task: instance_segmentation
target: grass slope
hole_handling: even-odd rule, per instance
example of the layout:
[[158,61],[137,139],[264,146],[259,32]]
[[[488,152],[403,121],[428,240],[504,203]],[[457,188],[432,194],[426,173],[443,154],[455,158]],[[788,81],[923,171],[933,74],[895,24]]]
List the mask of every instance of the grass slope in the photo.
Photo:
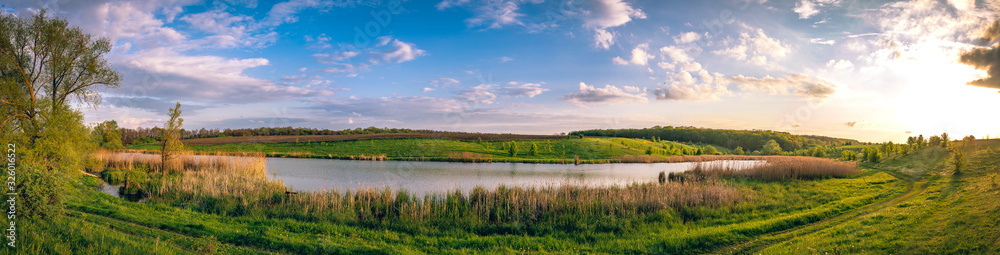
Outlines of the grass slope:
[[915,188],[913,194],[888,206],[860,214],[845,222],[761,249],[756,252],[767,254],[801,254],[805,253],[828,254],[1000,254],[1000,178],[1000,140],[977,140],[971,143],[959,145],[955,149],[965,152],[968,164],[962,174],[954,175],[950,153],[943,148],[935,147],[922,150],[918,153],[889,160],[872,167],[886,172],[912,179]]
[[[474,141],[447,139],[421,138],[417,139],[375,139],[328,142],[259,143],[234,143],[211,145],[185,145],[188,149],[205,153],[218,151],[239,152],[263,152],[270,156],[318,158],[358,158],[362,156],[385,155],[388,160],[419,160],[464,161],[463,157],[474,156],[496,162],[572,163],[575,155],[586,163],[599,162],[627,155],[645,155],[650,148],[657,153],[656,158],[665,158],[666,147],[681,150],[695,151],[700,146],[667,141],[655,142],[647,140],[626,138],[540,139],[501,141]],[[132,145],[128,148],[154,151],[159,150],[159,144]],[[519,151],[516,156],[509,155],[509,147],[515,143]],[[531,155],[532,143],[538,147],[537,155]],[[719,151],[728,152],[720,147]]]

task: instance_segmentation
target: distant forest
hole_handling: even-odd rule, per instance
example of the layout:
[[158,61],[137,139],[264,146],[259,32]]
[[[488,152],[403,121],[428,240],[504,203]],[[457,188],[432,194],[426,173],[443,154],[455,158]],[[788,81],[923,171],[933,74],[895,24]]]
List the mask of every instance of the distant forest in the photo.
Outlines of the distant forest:
[[857,140],[807,135],[795,135],[788,133],[763,130],[732,130],[689,127],[655,126],[650,128],[636,129],[604,129],[577,131],[569,133],[574,136],[579,135],[601,137],[620,137],[627,138],[658,139],[681,142],[713,144],[729,148],[741,147],[745,150],[761,150],[769,140],[775,140],[783,150],[794,150],[820,147],[859,144]]

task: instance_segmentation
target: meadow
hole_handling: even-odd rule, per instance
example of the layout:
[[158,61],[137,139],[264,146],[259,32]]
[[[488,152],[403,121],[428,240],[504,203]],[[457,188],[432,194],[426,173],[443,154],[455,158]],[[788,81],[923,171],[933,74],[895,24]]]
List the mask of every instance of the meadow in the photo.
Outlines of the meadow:
[[[287,144],[190,146],[201,154],[213,153],[227,157],[182,156],[165,174],[159,174],[157,155],[125,154],[107,151],[94,152],[90,171],[103,178],[80,175],[67,191],[65,216],[51,222],[30,222],[21,254],[95,252],[113,254],[139,250],[168,254],[208,253],[237,254],[367,253],[375,254],[448,253],[660,253],[683,254],[722,253],[794,253],[809,252],[888,253],[900,250],[935,253],[991,252],[998,205],[991,198],[997,194],[999,141],[974,141],[951,149],[967,151],[969,169],[957,177],[951,174],[949,150],[933,145],[912,153],[890,157],[879,163],[839,161],[814,157],[709,155],[665,157],[683,161],[708,161],[718,159],[753,159],[767,162],[741,172],[709,162],[659,183],[653,181],[616,187],[553,186],[480,188],[437,194],[417,194],[389,188],[361,187],[348,191],[287,192],[281,182],[268,179],[262,162],[266,154],[259,148],[322,149],[332,152],[355,153],[372,146],[373,141],[347,141],[352,146],[323,146],[319,144]],[[121,181],[123,172],[144,182],[136,182],[150,193],[143,203],[130,202],[99,192],[101,181]],[[644,151],[650,141],[619,138],[553,139],[567,143],[596,143],[596,147],[621,145],[620,150]],[[430,139],[414,141],[390,139],[380,145],[434,143],[453,152],[470,145],[488,154],[489,148],[478,142]],[[596,154],[609,159],[638,159],[648,155]],[[956,238],[974,238],[967,243],[944,242]],[[988,238],[968,236],[978,231]]]
[[[185,145],[188,150],[200,154],[261,152],[270,157],[325,158],[336,159],[439,161],[470,162],[514,162],[571,164],[575,163],[650,162],[677,162],[678,158],[670,159],[674,156],[692,155],[707,145],[625,138],[582,138],[503,140],[499,141],[442,139],[436,138],[421,138],[419,139],[370,139],[327,142],[255,143],[235,143],[208,145]],[[129,145],[129,149],[154,153],[160,148],[158,144]],[[731,150],[718,147],[719,154],[729,154]],[[510,152],[513,146],[515,153]]]

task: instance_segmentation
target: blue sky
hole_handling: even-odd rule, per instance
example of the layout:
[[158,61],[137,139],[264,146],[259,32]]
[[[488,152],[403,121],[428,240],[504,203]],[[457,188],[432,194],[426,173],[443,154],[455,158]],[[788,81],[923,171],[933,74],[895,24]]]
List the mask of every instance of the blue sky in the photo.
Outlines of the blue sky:
[[161,126],[172,103],[182,102],[186,128],[293,126],[337,129],[372,126],[484,132],[547,134],[594,128],[637,128],[661,125],[774,130],[852,138],[869,141],[903,141],[909,135],[949,132],[955,135],[1000,135],[1000,121],[985,114],[1000,105],[996,88],[969,86],[966,82],[986,77],[988,72],[958,62],[959,54],[982,46],[976,42],[1000,11],[1000,4],[992,1],[896,1],[801,0],[693,1],[551,0],[338,1],[295,0],[279,1],[3,1],[4,12],[26,17],[43,8],[90,33],[110,38],[116,43],[108,61],[125,75],[120,89],[103,92],[103,103],[98,108],[83,108],[88,122],[116,119],[124,127]]

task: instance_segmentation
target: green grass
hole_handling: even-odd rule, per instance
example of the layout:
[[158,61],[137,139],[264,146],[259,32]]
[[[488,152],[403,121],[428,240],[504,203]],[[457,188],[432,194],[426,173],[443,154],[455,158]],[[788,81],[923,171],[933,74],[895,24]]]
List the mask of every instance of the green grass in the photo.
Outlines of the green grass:
[[895,254],[1000,254],[1000,182],[1000,140],[979,140],[967,146],[961,146],[959,150],[965,151],[968,159],[968,168],[960,175],[954,175],[947,150],[939,147],[926,148],[918,153],[887,160],[874,166],[883,171],[910,176],[917,180],[917,192],[913,197],[876,211],[864,214],[847,222],[767,248],[762,253],[784,253]]
[[[66,214],[49,221],[25,221],[20,248],[5,252],[24,254],[125,254],[156,249],[161,254],[219,253],[230,254],[286,253],[315,253],[407,254],[504,253],[655,253],[688,254],[739,251],[769,254],[830,253],[979,254],[1000,253],[1000,199],[1000,141],[983,141],[964,147],[969,164],[962,175],[952,175],[948,150],[937,147],[925,148],[908,155],[891,157],[878,164],[863,163],[863,175],[847,178],[768,181],[727,177],[725,185],[737,188],[752,198],[746,202],[728,206],[678,206],[649,212],[603,217],[577,217],[572,213],[556,214],[529,227],[518,222],[481,224],[470,221],[439,221],[387,223],[382,224],[315,217],[288,207],[261,207],[238,214],[208,213],[204,205],[186,204],[179,200],[162,201],[154,199],[144,203],[129,202],[97,192],[97,178],[81,176],[66,192]],[[612,154],[603,154],[595,149],[592,155],[613,156],[615,147],[623,153],[644,151],[642,139],[568,139],[582,148],[612,147]],[[502,153],[474,142],[421,139],[451,150],[479,145],[481,152]],[[308,145],[346,153],[361,152],[366,141],[352,141],[352,148]],[[275,144],[272,148],[302,149],[301,144]]]
[[392,254],[423,253],[502,253],[521,252],[544,253],[701,253],[722,245],[736,243],[757,236],[814,222],[898,193],[903,189],[891,175],[869,171],[866,175],[848,179],[765,181],[746,179],[731,179],[729,183],[754,197],[752,201],[733,206],[713,207],[679,207],[652,212],[581,220],[570,213],[555,215],[534,228],[548,231],[528,231],[532,228],[510,226],[504,231],[483,231],[489,228],[470,228],[457,221],[450,226],[432,222],[409,228],[392,227],[388,225],[336,222],[306,217],[284,217],[266,208],[240,216],[226,216],[200,212],[202,208],[183,206],[154,200],[144,203],[127,202],[96,191],[98,178],[84,177],[67,192],[67,213],[56,221],[45,223],[29,223],[37,226],[26,239],[23,249],[48,253],[79,253],[126,254],[130,251],[159,249],[165,254],[200,253],[207,249],[214,249],[219,253],[249,254],[260,253],[351,253]]
[[[514,140],[518,148],[517,156],[511,156],[508,151],[511,141],[468,141],[448,139],[426,139],[385,139],[298,143],[252,143],[209,145],[189,145],[185,147],[197,152],[209,153],[217,151],[238,152],[263,152],[270,156],[347,159],[353,157],[379,155],[384,155],[391,160],[464,161],[458,154],[465,152],[481,154],[496,162],[567,163],[573,163],[574,156],[578,156],[585,163],[605,162],[618,156],[631,155],[645,155],[649,148],[653,148],[659,158],[666,158],[664,147],[692,151],[698,146],[667,141],[656,143],[648,140],[624,138],[603,138],[524,140]],[[159,150],[159,146],[151,144],[129,146],[129,148],[153,151]],[[530,155],[532,142],[538,146],[537,155]],[[730,151],[717,146],[720,151]]]

